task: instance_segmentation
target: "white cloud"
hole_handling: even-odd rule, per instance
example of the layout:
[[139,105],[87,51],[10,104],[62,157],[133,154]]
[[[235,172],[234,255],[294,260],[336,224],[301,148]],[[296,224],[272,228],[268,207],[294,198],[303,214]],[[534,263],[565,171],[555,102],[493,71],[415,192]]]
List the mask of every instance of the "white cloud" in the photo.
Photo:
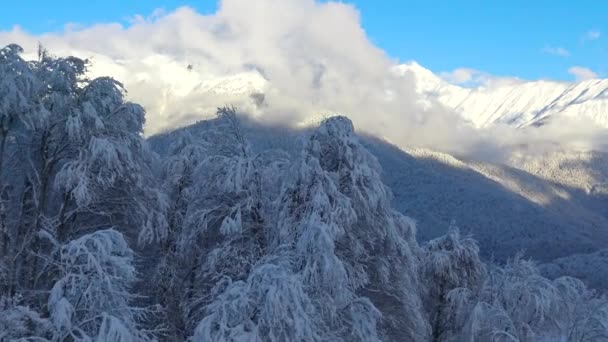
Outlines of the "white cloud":
[[589,41],[599,39],[601,35],[601,32],[598,30],[590,30],[585,34],[584,39]]
[[[454,153],[488,151],[497,148],[495,136],[508,137],[512,135],[476,131],[458,115],[438,105],[423,106],[419,100],[411,75],[396,75],[393,71],[397,63],[369,40],[361,26],[359,14],[355,8],[343,3],[309,0],[222,0],[216,13],[203,15],[186,6],[171,12],[156,11],[148,17],[136,16],[126,26],[116,23],[106,23],[85,27],[77,25],[66,26],[64,32],[31,35],[16,27],[8,32],[0,32],[0,45],[19,43],[34,57],[39,41],[55,55],[73,55],[93,59],[92,75],[111,75],[125,84],[129,98],[143,105],[147,110],[146,134],[151,134],[185,125],[210,116],[218,105],[233,104],[262,120],[295,124],[312,121],[328,112],[347,114],[359,129],[381,136],[399,145],[428,147]],[[474,82],[487,86],[517,82],[514,78],[493,76],[473,69],[461,69],[450,73],[454,82]],[[244,94],[228,95],[204,91],[212,86],[216,88],[235,87],[234,78],[244,79],[244,87],[264,88],[264,102],[262,108]]]
[[570,52],[566,49],[562,47],[558,47],[548,46],[542,49],[544,53],[557,56],[566,57],[570,55]]
[[457,68],[452,71],[448,72],[441,72],[440,77],[449,82],[455,84],[463,84],[472,81],[474,77],[480,73],[480,71],[474,69],[468,68]]
[[[17,42],[30,52],[34,51],[39,40],[53,53],[59,55],[72,54],[83,57],[94,57],[93,72],[97,74],[109,73],[125,83],[133,99],[144,104],[148,111],[147,133],[151,133],[191,122],[202,108],[214,109],[217,105],[238,100],[196,95],[195,89],[201,84],[219,77],[254,70],[260,71],[273,85],[265,99],[273,106],[265,114],[276,120],[302,121],[313,111],[322,108],[346,112],[362,112],[380,104],[384,91],[379,85],[397,88],[404,99],[402,105],[414,106],[412,81],[397,78],[388,71],[393,63],[384,53],[370,42],[361,28],[358,13],[354,7],[339,3],[317,3],[312,0],[265,0],[253,2],[246,0],[223,0],[215,14],[202,15],[190,8],[184,7],[170,13],[155,12],[149,19],[137,15],[126,28],[117,23],[99,24],[89,27],[70,26],[61,34],[50,33],[34,37],[17,28],[10,32],[0,33],[0,44]],[[388,113],[398,108],[396,104],[386,104]],[[182,95],[172,99],[167,93]],[[188,72],[187,65],[193,65],[193,72]],[[366,121],[367,117],[361,113],[361,121]]]
[[487,87],[497,87],[507,85],[517,84],[523,82],[521,79],[515,77],[499,76],[493,75],[485,72],[470,68],[458,68],[448,72],[442,72],[438,75],[446,81],[453,84],[472,87],[476,87],[480,86]]
[[593,72],[591,69],[584,67],[578,66],[574,66],[568,69],[568,73],[574,76],[577,81],[579,81],[596,78],[598,77],[597,73]]
[[[397,144],[438,145],[465,147],[472,134],[456,135],[456,127],[469,127],[460,117],[437,107],[423,108],[418,101],[413,78],[391,72],[396,62],[370,42],[361,26],[358,12],[354,7],[343,3],[308,0],[222,0],[216,13],[205,16],[186,6],[169,13],[156,12],[150,17],[137,16],[126,26],[116,23],[97,24],[89,27],[70,26],[63,32],[33,36],[17,28],[9,32],[0,32],[0,45],[16,42],[33,54],[39,41],[54,54],[93,57],[92,74],[97,75],[110,74],[124,83],[131,99],[144,105],[147,110],[146,134],[151,134],[191,123],[212,115],[217,106],[233,104],[265,121],[298,124],[317,120],[329,112],[346,114],[352,118],[356,126],[370,133],[380,135]],[[231,75],[249,80],[247,72],[267,79],[263,109],[257,108],[247,96],[231,96],[201,91],[210,83]],[[398,94],[389,100],[389,93]]]

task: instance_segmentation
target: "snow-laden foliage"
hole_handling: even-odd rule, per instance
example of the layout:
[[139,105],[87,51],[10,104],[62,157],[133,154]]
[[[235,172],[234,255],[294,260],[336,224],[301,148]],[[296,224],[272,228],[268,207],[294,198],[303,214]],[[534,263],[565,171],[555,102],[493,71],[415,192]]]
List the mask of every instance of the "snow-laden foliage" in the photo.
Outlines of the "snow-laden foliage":
[[[133,253],[120,233],[111,229],[94,232],[69,242],[60,248],[58,262],[61,276],[50,291],[48,306],[50,313],[50,319],[60,335],[60,340],[70,336],[76,339],[84,339],[88,336],[95,336],[98,332],[107,334],[116,329],[129,331],[130,336],[137,335],[135,324],[139,311],[130,306],[131,296],[128,291],[136,279],[136,272],[133,263]],[[121,338],[125,338],[125,332],[120,332]],[[137,339],[131,336],[132,341]]]
[[[108,311],[105,327],[115,331],[114,318],[128,321],[125,326],[134,327],[135,317],[124,316],[130,309],[128,284],[133,281],[132,253],[121,233],[105,228],[112,227],[132,235],[145,224],[162,224],[164,219],[162,203],[163,194],[155,189],[152,158],[142,137],[144,118],[143,107],[123,101],[125,92],[121,84],[110,78],[88,79],[85,75],[88,62],[74,57],[54,58],[41,48],[37,61],[25,61],[19,56],[23,49],[13,44],[0,50],[0,276],[0,299],[20,298],[18,308],[32,308],[28,319],[34,317],[33,311],[52,324],[54,339],[86,339],[96,337],[95,328],[102,323],[101,313]],[[33,327],[30,332],[31,338],[43,338]]]
[[[301,151],[293,141],[275,141],[265,146],[253,146],[239,114],[232,106],[218,109],[217,118],[168,134],[160,156],[151,152],[143,139],[144,109],[126,101],[122,84],[110,78],[87,79],[88,61],[73,57],[53,58],[41,47],[37,61],[24,61],[20,46],[11,45],[0,49],[0,341],[139,341],[154,340],[206,342],[358,341],[608,341],[608,300],[573,278],[544,279],[533,263],[517,258],[503,266],[486,266],[480,259],[476,242],[455,230],[420,247],[416,241],[415,221],[392,210],[392,194],[380,179],[382,171],[375,157],[361,145],[349,118],[332,117],[304,137]],[[292,155],[268,148],[285,147]]]
[[168,197],[167,231],[157,233],[163,254],[155,277],[161,285],[158,295],[166,313],[169,335],[184,337],[184,331],[192,331],[205,314],[207,305],[214,299],[209,294],[222,279],[228,278],[232,281],[246,280],[252,268],[264,254],[264,226],[267,220],[269,198],[273,192],[273,184],[280,179],[280,175],[268,176],[276,170],[282,159],[267,159],[268,153],[254,154],[247,141],[234,108],[220,108],[210,130],[205,135],[197,136],[183,134],[171,148],[163,170],[164,190]]
[[170,148],[170,154],[162,164],[160,176],[163,181],[161,186],[165,199],[166,224],[147,226],[142,229],[139,236],[140,244],[158,243],[160,247],[160,259],[152,278],[157,285],[152,294],[161,306],[162,310],[157,320],[167,335],[175,339],[185,339],[188,310],[187,306],[191,298],[187,282],[191,282],[192,276],[198,263],[180,249],[177,244],[182,237],[187,211],[194,194],[192,190],[195,171],[206,156],[207,150],[204,140],[183,132]]
[[141,337],[136,335],[135,335],[129,327],[125,325],[123,321],[113,316],[108,315],[104,313],[101,325],[97,336],[95,339],[96,342],[105,342],[109,341],[122,342],[133,342],[145,339]]
[[[121,84],[109,78],[99,78],[89,82],[78,92],[77,107],[65,118],[64,131],[59,133],[68,145],[79,146],[78,151],[60,167],[55,180],[55,186],[64,191],[74,200],[76,207],[90,207],[92,211],[112,216],[113,208],[104,203],[102,196],[107,196],[110,191],[115,198],[128,197],[137,199],[150,197],[149,190],[144,188],[148,173],[145,147],[140,135],[143,131],[144,113],[143,108],[138,105],[123,102],[124,91]],[[121,210],[130,209],[134,215],[134,220],[139,224],[155,217],[149,210],[145,210],[136,200],[129,204],[118,206]]]
[[184,132],[177,138],[175,143],[171,147],[170,155],[161,164],[160,176],[163,181],[161,188],[163,194],[162,198],[163,202],[162,208],[166,216],[163,224],[146,225],[140,232],[139,237],[139,243],[143,245],[156,242],[166,247],[175,243],[174,238],[179,235],[184,221],[188,203],[188,191],[193,182],[192,178],[195,170],[204,158],[206,151],[203,141],[192,136],[188,133]]
[[319,327],[315,326],[319,322],[315,317],[315,309],[307,295],[299,276],[290,273],[289,269],[284,265],[267,262],[254,269],[248,279],[235,282],[226,277],[225,284],[220,284],[216,290],[218,294],[216,300],[209,305],[207,309],[208,314],[196,328],[192,341],[216,341],[220,342],[237,341],[249,341],[253,342],[264,341],[274,342],[287,341],[324,341],[318,334]]
[[517,257],[502,268],[498,267],[491,270],[481,288],[477,291],[465,288],[454,289],[448,295],[451,310],[455,313],[455,322],[462,328],[453,338],[474,341],[602,341],[608,339],[608,299],[587,288],[581,281],[566,276],[552,281],[541,276],[533,263]]
[[0,100],[0,170],[2,170],[5,149],[8,138],[15,126],[22,124],[26,124],[31,125],[37,121],[37,116],[45,117],[44,108],[39,100],[39,96],[42,91],[42,84],[36,80],[35,71],[31,69],[31,64],[23,60],[19,55],[24,51],[20,46],[12,44],[0,49],[0,73],[2,77],[0,80]]
[[[418,290],[413,223],[390,208],[390,193],[380,180],[378,162],[358,143],[351,121],[344,117],[334,117],[323,122],[318,130],[313,133],[301,157],[290,172],[291,177],[278,200],[279,212],[276,232],[270,234],[272,247],[291,246],[296,256],[296,272],[301,275],[328,334],[335,340],[375,340],[381,338],[423,338],[427,333]],[[379,322],[383,328],[376,327]]]
[[251,242],[244,252],[253,253],[250,258],[259,258],[260,241],[263,225],[262,190],[261,177],[257,161],[244,137],[234,110],[223,108],[218,110],[217,126],[206,140],[211,147],[208,153],[195,170],[193,192],[197,195],[192,197],[188,211],[183,234],[178,242],[180,250],[190,254],[195,247],[192,242],[203,242],[212,250],[211,257],[206,257],[204,261],[210,276],[234,272],[231,276],[243,277],[251,261],[243,260],[246,264],[239,266],[234,270],[227,269],[228,265],[216,265],[216,262],[224,262],[223,258],[216,254],[230,248],[240,248],[243,242]]
[[18,298],[14,298],[0,297],[0,341],[8,341],[25,340],[30,337],[35,336],[40,340],[45,341],[53,335],[53,326],[49,320],[41,317],[39,313],[27,307],[23,306],[18,303]]
[[456,312],[451,312],[448,297],[452,290],[462,288],[474,291],[479,290],[486,276],[485,264],[480,260],[478,246],[472,238],[462,237],[456,227],[452,227],[446,235],[430,241],[424,248],[422,271],[422,279],[425,285],[425,304],[432,331],[432,337],[434,341],[444,341],[446,337],[457,333],[461,327],[457,326],[455,318]]
[[[305,153],[296,168],[292,172],[294,178],[284,190],[279,200],[281,209],[276,232],[270,235],[272,248],[279,248],[285,244],[294,250],[295,258],[295,272],[301,274],[304,283],[317,310],[318,317],[324,334],[336,334],[331,338],[323,336],[328,339],[346,340],[349,333],[362,334],[365,326],[350,326],[350,322],[357,323],[350,314],[349,306],[363,300],[356,293],[368,280],[362,269],[355,269],[356,265],[349,265],[347,260],[342,260],[337,253],[337,242],[357,218],[348,198],[339,191],[330,176],[322,170],[317,159],[313,156]],[[368,301],[360,310],[372,313],[370,322],[365,319],[363,323],[375,325],[380,316],[375,307]],[[364,336],[373,340],[378,338],[375,326],[370,335]]]

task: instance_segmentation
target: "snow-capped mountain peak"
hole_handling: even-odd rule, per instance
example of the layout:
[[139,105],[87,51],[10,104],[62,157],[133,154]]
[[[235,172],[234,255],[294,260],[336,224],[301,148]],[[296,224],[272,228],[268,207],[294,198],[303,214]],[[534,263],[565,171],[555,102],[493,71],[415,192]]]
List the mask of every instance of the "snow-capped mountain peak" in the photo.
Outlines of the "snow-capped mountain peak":
[[416,89],[420,94],[432,93],[438,89],[445,87],[450,87],[451,85],[429,70],[423,67],[415,61],[410,61],[406,63],[398,65],[394,70],[397,74],[402,75],[408,74],[414,78],[416,82]]
[[593,79],[570,83],[544,80],[530,81],[494,82],[489,78],[486,83],[471,87],[466,87],[450,83],[440,77],[436,74],[414,62],[410,62],[400,65],[396,68],[401,74],[410,73],[417,82],[416,90],[424,99],[436,101],[456,111],[477,127],[486,127],[496,124],[506,124],[522,127],[541,124],[545,121],[557,116],[578,117],[583,117],[591,119],[603,127],[608,127],[608,79]]
[[[498,78],[477,72],[475,80],[464,85],[450,82],[450,78],[441,73],[436,73],[413,61],[393,66],[392,73],[414,80],[419,102],[424,107],[437,103],[455,111],[477,128],[501,124],[522,127],[540,125],[557,117],[579,117],[589,119],[604,127],[608,127],[608,79],[594,79],[571,83],[545,80],[527,81],[511,78]],[[136,61],[118,61],[102,55],[95,55],[93,64],[90,70],[91,76],[109,75],[125,81],[133,100],[154,111],[159,117],[166,118],[175,112],[176,103],[187,103],[191,106],[179,112],[199,113],[212,111],[215,106],[224,103],[233,103],[255,112],[266,93],[270,93],[276,84],[257,70],[242,69],[222,74],[194,61],[180,60],[158,53]],[[318,122],[319,113],[328,113],[327,108],[309,108],[312,117],[298,123]],[[155,133],[174,124],[161,119],[162,125],[157,123],[148,133]],[[158,95],[149,97],[150,92]]]

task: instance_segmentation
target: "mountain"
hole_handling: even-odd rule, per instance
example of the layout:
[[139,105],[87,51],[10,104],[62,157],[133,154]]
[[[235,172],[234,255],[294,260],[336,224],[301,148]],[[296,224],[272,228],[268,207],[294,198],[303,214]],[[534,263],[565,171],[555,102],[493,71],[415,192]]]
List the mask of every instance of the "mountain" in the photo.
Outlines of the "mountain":
[[608,182],[608,154],[599,152],[581,152],[559,151],[537,155],[514,153],[512,159],[504,164],[459,159],[446,154],[420,149],[401,149],[374,138],[366,137],[366,145],[378,159],[384,170],[383,177],[394,193],[393,206],[405,214],[415,218],[418,226],[417,235],[421,242],[444,234],[453,222],[462,232],[470,234],[479,242],[482,256],[500,263],[520,252],[541,263],[542,272],[551,279],[566,274],[582,279],[591,287],[608,289],[608,254],[605,248],[608,238],[608,193],[605,189]]
[[[447,260],[454,254],[463,264],[470,264],[467,252],[459,246],[460,235],[452,231],[451,238],[442,237],[455,222],[464,234],[471,234],[479,243],[481,253],[485,260],[501,264],[521,252],[525,258],[531,257],[542,262],[541,270],[551,277],[575,274],[597,288],[607,288],[605,273],[608,263],[606,252],[602,250],[608,243],[607,219],[591,210],[578,200],[577,190],[549,181],[539,176],[505,165],[483,163],[455,158],[449,155],[425,150],[403,150],[380,139],[360,134],[337,149],[329,150],[322,147],[334,144],[335,140],[326,140],[321,143],[310,144],[324,127],[301,130],[263,126],[252,121],[245,121],[238,140],[251,142],[253,155],[276,155],[286,164],[284,158],[297,162],[312,160],[319,164],[302,150],[302,145],[320,155],[319,160],[328,161],[328,179],[336,179],[335,189],[346,192],[351,191],[353,184],[368,186],[378,179],[378,172],[356,171],[363,177],[355,178],[348,174],[339,173],[340,167],[367,171],[367,165],[377,165],[373,157],[335,161],[335,151],[340,150],[345,155],[352,156],[352,146],[361,146],[375,156],[383,170],[381,174],[383,182],[391,187],[394,197],[383,190],[384,201],[375,201],[372,192],[357,192],[364,203],[372,203],[369,210],[355,210],[353,216],[357,223],[338,233],[364,237],[360,249],[372,244],[373,235],[382,232],[382,227],[391,223],[382,219],[382,207],[392,199],[392,206],[416,221],[416,228],[407,220],[412,239],[407,244],[423,246],[422,252],[440,248],[438,256],[431,264],[445,270],[451,279],[458,277],[452,274],[474,274],[475,267],[466,266],[456,269]],[[319,205],[337,203],[342,197],[326,195],[320,184],[324,181],[311,177],[310,184],[297,177],[297,189],[304,189],[308,193],[293,195],[293,190],[282,185],[281,197],[272,202],[284,206],[291,213],[308,224],[296,229],[298,236],[307,236],[306,226],[320,230],[325,228],[322,222],[306,217],[310,211],[293,209],[310,199]],[[150,145],[166,160],[171,153],[167,147],[173,142],[212,135],[218,130],[217,120],[203,121],[175,132],[167,133],[149,138]],[[372,301],[383,312],[395,313],[389,303],[395,302],[396,296],[386,297],[372,297]],[[524,268],[515,268],[505,283],[497,281],[499,289],[527,276]],[[531,282],[523,281],[515,287],[528,290],[534,283],[547,284],[535,271]],[[390,237],[380,247],[380,255],[388,254],[392,241],[400,241],[397,234],[382,235]],[[424,286],[451,284],[438,277],[429,281],[427,268],[422,268],[425,275]],[[399,264],[406,263],[410,254],[403,254],[390,260]],[[306,250],[321,255],[325,252],[323,248],[310,248],[306,246]],[[355,260],[360,254],[369,259],[362,251],[344,255]],[[521,306],[523,295],[513,295],[515,305]],[[288,155],[277,153],[262,153],[277,148],[285,150]],[[279,226],[282,235],[295,231],[286,226]],[[426,252],[417,255],[413,260],[426,260]],[[335,217],[328,211],[322,211],[320,217]],[[295,175],[307,174],[296,169],[288,169]],[[324,242],[329,234],[317,233],[310,236],[322,236]],[[187,160],[197,160],[188,149]],[[400,330],[390,336],[406,336]],[[330,264],[325,269],[333,270],[340,269]],[[274,164],[268,159],[262,159],[264,164]],[[291,184],[292,179],[286,178],[283,184]],[[328,120],[347,120],[342,116]],[[371,217],[366,221],[359,221],[361,217]],[[510,269],[512,263],[507,262],[505,269]],[[472,244],[478,262],[477,248]],[[418,243],[413,240],[415,234],[419,239]],[[287,202],[289,198],[296,198],[294,202]],[[498,302],[493,294],[491,301]],[[374,265],[370,269],[382,269]],[[247,157],[255,161],[258,157]],[[191,133],[182,135],[180,131]]]
[[[468,160],[430,151],[398,148],[378,139],[366,137],[366,146],[376,155],[384,169],[384,180],[394,192],[394,207],[418,221],[418,239],[425,241],[444,234],[453,222],[480,242],[482,255],[502,262],[523,249],[526,255],[549,265],[544,269],[570,274],[580,260],[603,264],[606,259],[597,257],[608,242],[608,155],[600,152],[578,152],[566,151],[537,154],[513,152],[510,159],[500,164]],[[415,62],[396,66],[394,73],[413,76],[421,102],[438,102],[455,111],[477,128],[506,123],[518,127],[541,125],[552,118],[581,115],[608,128],[608,80],[590,80],[576,83],[512,80],[465,86],[453,84]],[[254,68],[226,75],[206,74],[200,65],[191,66],[157,56],[141,62],[150,66],[148,74],[134,75],[141,83],[161,79],[162,96],[148,100],[158,102],[159,115],[164,116],[163,108],[181,107],[185,103],[192,104],[192,121],[203,118],[200,113],[212,112],[215,105],[234,104],[244,109],[263,108],[265,95],[272,90],[272,80],[265,77],[263,72]],[[292,151],[299,151],[297,134],[283,128],[271,128],[258,125],[250,131],[257,149],[278,147]],[[111,61],[97,60],[100,70],[107,70]],[[119,77],[127,71],[118,68],[116,72]],[[161,141],[163,136],[154,136],[151,141]],[[157,150],[162,150],[162,143],[155,143]],[[196,129],[203,124],[199,124],[185,129]],[[558,267],[551,263],[560,259]],[[136,94],[138,88],[130,86]]]
[[[520,252],[544,264],[549,275],[574,274],[587,280],[595,286],[608,288],[608,282],[596,278],[590,268],[577,270],[573,265],[583,259],[608,271],[608,259],[598,252],[608,244],[608,195],[595,189],[608,176],[607,163],[601,162],[607,155],[599,153],[583,153],[577,154],[561,153],[545,154],[535,159],[531,156],[521,156],[510,165],[459,159],[446,154],[420,149],[402,149],[377,138],[363,135],[361,139],[366,148],[376,156],[383,169],[382,177],[393,193],[393,207],[416,220],[418,241],[424,242],[445,234],[453,223],[464,233],[472,235],[480,244],[481,253],[486,259],[502,262]],[[247,122],[247,135],[255,150],[282,149],[294,156],[300,149],[302,137],[307,131],[265,126],[252,122]],[[176,133],[166,133],[149,138],[154,149],[163,155]],[[208,129],[207,122],[203,121],[182,129],[201,135]],[[561,264],[552,264],[557,259]]]
[[[582,117],[590,119],[603,127],[608,127],[608,79],[594,79],[577,82],[562,82],[545,80],[527,81],[511,78],[496,78],[486,75],[476,82],[470,81],[467,85],[456,84],[413,61],[393,67],[392,72],[398,75],[410,75],[416,81],[416,90],[422,103],[438,103],[458,113],[475,127],[486,127],[496,124],[506,124],[518,127],[541,125],[555,117]],[[152,134],[167,130],[208,117],[205,113],[213,112],[216,106],[233,103],[253,115],[262,115],[259,110],[264,104],[264,96],[277,93],[272,77],[268,77],[263,70],[253,65],[245,65],[233,70],[212,71],[210,66],[173,58],[162,54],[148,56],[137,62],[116,60],[97,54],[90,69],[90,76],[110,75],[124,81],[134,101],[142,104],[159,119],[154,120],[155,127],[147,127],[148,133]],[[317,122],[327,111],[323,108],[311,108],[310,117],[297,124]],[[130,71],[133,66],[140,72],[135,73]],[[35,55],[28,55],[27,59],[35,59]]]
[[547,152],[540,154],[532,154],[516,151],[510,155],[508,163],[516,167],[536,175],[544,179],[548,180],[581,190],[590,195],[599,196],[606,193],[606,189],[608,184],[608,153],[597,151],[559,151]]
[[[153,134],[174,129],[204,119],[210,118],[217,107],[228,104],[234,105],[255,117],[262,117],[270,112],[282,112],[286,104],[293,105],[294,99],[290,97],[294,90],[284,79],[281,83],[263,68],[253,64],[237,65],[230,68],[215,68],[211,65],[184,57],[173,57],[161,52],[144,57],[140,60],[121,60],[98,54],[91,57],[93,61],[89,69],[89,76],[94,77],[109,75],[123,81],[129,92],[129,99],[144,106],[150,115],[146,129],[146,134]],[[393,66],[391,72],[414,80],[419,102],[425,105],[437,103],[458,114],[473,126],[479,128],[502,124],[518,127],[541,125],[554,118],[561,117],[581,117],[591,120],[604,127],[608,127],[608,79],[595,79],[578,82],[562,82],[545,80],[527,81],[511,78],[498,78],[485,75],[463,85],[451,82],[442,74],[434,73],[414,61]],[[339,100],[335,105],[331,100],[333,86],[342,87],[340,96],[357,93],[357,87],[348,88],[348,82],[333,84],[336,80],[322,72],[322,67],[317,75],[309,75],[311,79],[307,95],[294,100],[302,112],[295,116],[286,115],[284,119],[300,126],[314,124],[331,113],[329,107],[344,108]],[[382,82],[387,73],[378,69],[379,77],[366,86],[376,88],[385,87],[386,97],[378,96],[369,98],[370,109],[397,94],[408,92],[412,84],[408,81],[401,84],[397,78],[386,84]],[[320,82],[324,77],[328,78],[327,98],[320,102],[315,82]],[[36,54],[26,54],[26,59],[36,60]],[[392,121],[402,114],[397,110],[391,117]]]
[[391,187],[395,196],[394,207],[417,220],[420,239],[431,239],[444,234],[452,221],[464,232],[472,234],[479,241],[482,255],[502,261],[520,251],[537,260],[547,261],[577,253],[586,253],[598,250],[608,241],[608,219],[591,204],[608,205],[605,197],[591,199],[582,191],[507,165],[457,159],[447,154],[417,149],[405,151],[382,142],[371,140],[368,146],[383,166],[385,182]]
[[[416,341],[495,340],[497,336],[534,341],[580,340],[590,336],[605,340],[608,335],[608,298],[597,294],[576,278],[542,278],[540,268],[515,253],[542,261],[545,274],[556,276],[573,273],[599,288],[607,289],[608,239],[603,154],[523,156],[514,160],[520,167],[461,159],[427,150],[398,148],[382,140],[357,132],[349,117],[335,116],[303,129],[264,125],[230,107],[218,108],[216,118],[145,140],[142,134],[146,111],[139,105],[126,102],[119,82],[108,78],[86,79],[84,61],[77,58],[55,58],[42,52],[37,63],[24,62],[16,44],[0,50],[0,110],[0,316],[0,340],[193,341]],[[178,101],[192,100],[196,93],[246,95],[263,105],[264,93],[248,93],[255,85],[238,76],[221,79],[206,88],[195,78],[176,83],[166,97],[182,93]]]
[[[425,241],[444,234],[453,222],[465,233],[470,233],[479,241],[482,254],[487,258],[502,262],[522,250],[527,256],[544,263],[549,274],[574,274],[575,265],[586,259],[587,264],[602,264],[608,270],[608,260],[600,251],[608,245],[608,155],[598,151],[578,152],[567,150],[531,154],[524,150],[511,152],[510,158],[499,163],[474,161],[426,150],[397,148],[380,139],[365,137],[365,144],[379,160],[384,170],[384,181],[394,192],[394,207],[417,220],[419,240]],[[521,128],[540,125],[554,118],[579,116],[593,120],[602,126],[608,127],[608,80],[590,80],[577,83],[511,80],[466,86],[455,85],[416,63],[412,62],[397,66],[393,72],[414,77],[421,102],[438,102],[454,110],[475,127],[482,128],[497,124],[506,124]],[[227,77],[202,80],[198,72],[176,67],[175,71],[192,78],[183,98],[191,98],[199,94],[214,94],[243,98],[254,107],[264,101],[264,93],[272,89],[272,80],[267,80],[257,69]],[[299,132],[279,127],[268,127],[252,123],[249,132],[255,148],[261,150],[278,147],[293,153],[299,150]],[[590,280],[595,286],[608,287],[608,282],[594,278],[593,274],[582,267],[576,276]],[[150,140],[159,153],[172,138],[170,134],[153,136]],[[192,130],[204,129],[204,122],[183,129]]]
[[603,127],[608,127],[608,79],[593,79],[573,83],[541,80],[535,81],[524,81],[513,79],[507,82],[498,82],[465,87],[452,84],[414,62],[398,65],[395,71],[401,74],[410,73],[416,81],[418,93],[427,101],[436,101],[447,107],[456,111],[476,127],[487,127],[494,124],[506,124],[522,127],[542,124],[553,117],[561,116],[572,117],[583,116],[591,119]]

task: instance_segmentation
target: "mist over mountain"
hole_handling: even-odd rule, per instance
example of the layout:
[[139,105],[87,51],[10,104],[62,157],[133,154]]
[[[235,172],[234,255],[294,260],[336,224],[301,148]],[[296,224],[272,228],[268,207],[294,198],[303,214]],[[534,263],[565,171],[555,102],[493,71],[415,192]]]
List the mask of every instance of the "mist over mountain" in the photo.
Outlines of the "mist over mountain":
[[[526,154],[516,160],[520,167],[459,158],[429,150],[400,148],[357,128],[347,116],[333,116],[299,130],[284,124],[265,125],[232,107],[217,108],[216,118],[145,139],[143,133],[146,112],[142,106],[126,100],[123,85],[110,77],[89,78],[86,61],[73,56],[56,58],[41,48],[37,60],[25,61],[22,47],[12,43],[0,51],[0,340],[95,341],[310,341],[491,340],[498,334],[516,336],[516,340],[552,340],[588,335],[608,337],[608,299],[603,295],[605,278],[594,275],[595,268],[605,268],[606,231],[603,154],[548,155],[540,160]],[[263,103],[262,92],[252,98]]]
[[[0,33],[0,341],[95,342],[379,342],[384,341],[481,342],[608,341],[608,82],[582,63],[567,69],[578,81],[528,80],[463,67],[449,72],[424,68],[425,61],[400,61],[381,48],[353,3],[311,0],[223,0],[211,11],[185,7],[131,17],[124,21],[71,25],[44,33],[31,33],[18,26]],[[566,59],[572,52],[564,47],[548,45],[539,52]],[[601,31],[592,29],[579,40],[581,46],[600,38]],[[432,24],[445,31],[445,26],[433,17]]]
[[506,161],[514,147],[525,146],[535,153],[564,148],[580,150],[604,150],[606,117],[604,113],[606,82],[600,79],[572,83],[548,81],[528,81],[479,73],[462,80],[439,72],[434,73],[414,62],[403,63],[392,58],[372,43],[361,26],[360,15],[353,6],[339,3],[319,3],[311,0],[275,2],[267,1],[253,5],[241,0],[221,1],[216,12],[203,14],[185,6],[171,12],[156,12],[149,17],[137,16],[127,25],[110,23],[79,27],[68,27],[63,31],[34,36],[17,27],[0,35],[0,43],[21,42],[29,59],[35,59],[39,42],[58,55],[73,55],[92,60],[89,73],[92,77],[110,75],[122,81],[129,91],[128,98],[143,105],[149,114],[144,131],[149,135],[187,125],[212,116],[217,107],[231,103],[263,123],[279,123],[297,127],[316,123],[330,115],[347,114],[359,128],[401,147],[420,147],[485,160]]

